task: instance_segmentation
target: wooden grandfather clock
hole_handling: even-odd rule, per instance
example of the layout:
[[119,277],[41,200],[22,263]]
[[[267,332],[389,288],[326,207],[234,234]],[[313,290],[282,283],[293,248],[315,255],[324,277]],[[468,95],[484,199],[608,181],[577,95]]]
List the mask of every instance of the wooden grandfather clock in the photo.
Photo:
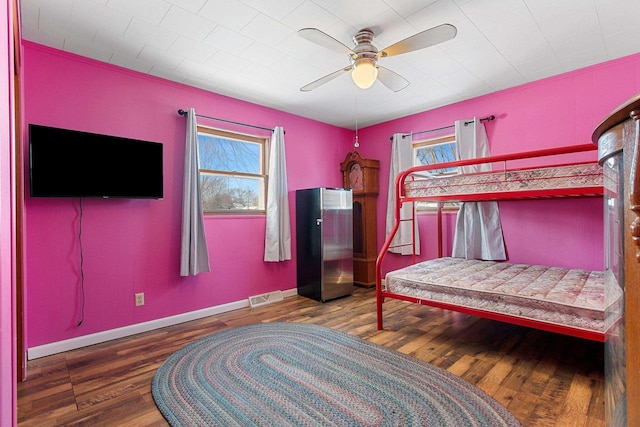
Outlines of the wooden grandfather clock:
[[379,189],[378,179],[379,161],[372,159],[363,159],[357,150],[352,150],[341,164],[344,187],[352,189],[353,203],[353,232],[354,284],[369,287],[375,286],[375,267],[377,255],[377,238],[376,201]]

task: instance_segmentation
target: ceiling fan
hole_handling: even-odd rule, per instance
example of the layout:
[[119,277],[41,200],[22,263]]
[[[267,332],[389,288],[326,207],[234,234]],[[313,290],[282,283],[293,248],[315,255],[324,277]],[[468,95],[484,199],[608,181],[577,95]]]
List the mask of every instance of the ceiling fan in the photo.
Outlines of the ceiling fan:
[[329,74],[304,86],[300,90],[305,92],[310,91],[334,79],[351,70],[353,82],[362,89],[370,88],[377,79],[392,91],[397,92],[407,87],[410,83],[405,78],[394,72],[377,64],[378,59],[402,54],[432,46],[454,38],[457,32],[456,27],[447,23],[440,25],[418,33],[379,51],[372,43],[374,36],[373,31],[367,28],[360,30],[353,38],[355,46],[350,48],[329,35],[315,28],[304,28],[298,31],[299,36],[319,45],[342,54],[348,55],[350,59],[350,65]]

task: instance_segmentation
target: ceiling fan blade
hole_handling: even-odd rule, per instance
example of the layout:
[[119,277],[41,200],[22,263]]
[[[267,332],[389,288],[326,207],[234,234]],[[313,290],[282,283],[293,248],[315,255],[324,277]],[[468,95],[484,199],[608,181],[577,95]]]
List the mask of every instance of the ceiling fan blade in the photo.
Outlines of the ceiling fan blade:
[[314,89],[338,77],[344,73],[352,70],[352,66],[349,66],[331,73],[304,86],[300,88],[300,91],[306,92]]
[[381,83],[394,92],[401,91],[409,85],[409,81],[404,78],[398,74],[384,67],[378,66],[378,79]]
[[315,28],[304,28],[298,31],[299,36],[319,45],[334,51],[340,53],[348,55],[355,55],[352,49],[342,43],[334,38],[323,32]]
[[393,56],[421,49],[441,43],[454,38],[457,33],[456,27],[450,24],[443,24],[416,34],[396,43],[378,52],[378,57],[382,57]]

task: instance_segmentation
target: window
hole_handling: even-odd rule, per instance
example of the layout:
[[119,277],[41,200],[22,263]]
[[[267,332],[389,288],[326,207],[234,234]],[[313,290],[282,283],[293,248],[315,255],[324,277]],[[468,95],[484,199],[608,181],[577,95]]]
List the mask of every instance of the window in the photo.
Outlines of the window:
[[[413,142],[413,166],[430,165],[440,163],[449,162],[457,160],[455,135],[449,135],[431,139]],[[439,177],[457,174],[458,172],[457,167],[434,169],[429,171],[429,174],[435,177]],[[437,204],[430,202],[417,202],[417,209],[420,211],[432,211],[437,209]],[[444,203],[443,209],[457,209],[457,203]]]
[[[427,165],[455,161],[456,159],[456,141],[454,135],[450,135],[433,139],[413,142],[413,166]],[[433,175],[438,176],[456,174],[457,168],[444,168],[442,169],[436,169],[429,171]]]
[[265,154],[267,150],[268,139],[199,126],[198,130],[200,187],[204,213],[265,213],[266,188],[267,180]]

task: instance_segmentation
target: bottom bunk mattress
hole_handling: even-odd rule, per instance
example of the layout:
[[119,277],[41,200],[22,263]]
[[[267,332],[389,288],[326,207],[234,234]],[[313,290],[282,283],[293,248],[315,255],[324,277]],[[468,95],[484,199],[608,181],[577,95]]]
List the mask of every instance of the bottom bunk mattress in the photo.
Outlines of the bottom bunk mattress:
[[[605,318],[604,272],[489,261],[468,260],[459,258],[446,257],[426,261],[386,274],[385,286],[387,292],[419,298],[423,300],[441,302],[457,306],[518,317],[601,333],[605,332],[613,320]],[[615,302],[615,295],[611,300]]]

